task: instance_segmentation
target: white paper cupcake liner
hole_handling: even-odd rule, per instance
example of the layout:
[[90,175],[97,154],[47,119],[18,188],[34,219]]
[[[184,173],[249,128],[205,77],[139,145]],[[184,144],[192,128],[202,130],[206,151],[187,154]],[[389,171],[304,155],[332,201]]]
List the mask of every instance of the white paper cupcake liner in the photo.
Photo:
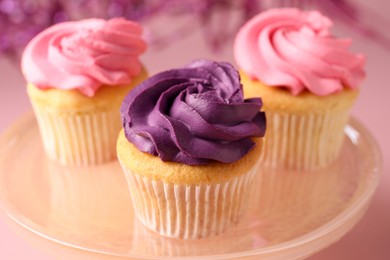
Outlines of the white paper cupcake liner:
[[338,157],[344,138],[344,129],[349,117],[349,111],[342,112],[339,111],[335,112],[327,112],[321,115],[313,114],[302,115],[284,114],[272,112],[267,112],[267,132],[265,138],[265,143],[262,151],[261,158],[262,164],[273,168],[280,167],[295,170],[313,170],[325,167],[331,163]]
[[60,114],[42,109],[37,106],[33,106],[39,127],[45,151],[49,158],[65,165],[90,165],[103,163],[112,160],[116,157],[116,142],[117,136],[121,128],[121,123],[119,114],[116,110],[79,115],[75,114]]
[[219,184],[184,185],[180,184],[170,184],[144,177],[132,172],[128,169],[124,168],[135,210],[140,221],[148,228],[162,235],[175,238],[188,239],[194,239],[203,238],[220,234],[224,232],[227,227],[235,225],[243,215],[247,207],[250,194],[250,188],[258,167],[254,166],[248,173]]

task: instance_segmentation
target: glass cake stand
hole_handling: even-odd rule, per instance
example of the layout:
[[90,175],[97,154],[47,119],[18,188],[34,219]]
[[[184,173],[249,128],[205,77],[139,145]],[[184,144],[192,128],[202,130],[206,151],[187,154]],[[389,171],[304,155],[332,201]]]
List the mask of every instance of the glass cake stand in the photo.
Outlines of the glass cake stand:
[[345,129],[346,140],[340,158],[326,169],[309,172],[281,171],[262,169],[263,173],[256,178],[256,187],[252,194],[248,213],[237,226],[233,227],[223,235],[203,240],[179,240],[162,237],[148,230],[139,223],[134,214],[125,179],[117,162],[91,167],[64,167],[45,158],[37,127],[33,114],[29,113],[15,122],[0,139],[0,205],[7,215],[22,226],[44,238],[71,247],[113,256],[128,257],[135,259],[230,259],[234,258],[257,259],[302,259],[334,243],[355,225],[363,215],[377,186],[381,170],[381,159],[378,147],[370,134],[360,123],[353,119]]

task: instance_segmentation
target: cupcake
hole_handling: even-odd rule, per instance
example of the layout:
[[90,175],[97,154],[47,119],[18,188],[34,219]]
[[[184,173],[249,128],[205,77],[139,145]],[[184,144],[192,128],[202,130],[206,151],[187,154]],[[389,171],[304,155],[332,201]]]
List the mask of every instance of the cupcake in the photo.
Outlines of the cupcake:
[[302,11],[291,8],[273,9],[259,14],[246,23],[239,31],[235,40],[234,49],[235,60],[239,66],[245,97],[262,96],[268,124],[264,147],[261,157],[262,164],[275,168],[281,167],[294,170],[312,170],[322,168],[332,163],[339,155],[344,138],[344,127],[348,121],[350,109],[358,95],[358,86],[365,76],[363,68],[366,59],[360,54],[353,54],[348,50],[352,40],[335,38],[331,33],[332,22],[326,17],[316,11]]
[[237,223],[244,214],[250,194],[251,185],[259,164],[258,160],[262,146],[262,138],[265,132],[265,114],[259,111],[262,105],[261,98],[244,99],[238,72],[229,63],[198,60],[183,68],[161,72],[141,83],[126,96],[121,108],[123,128],[119,135],[117,143],[117,155],[127,179],[135,210],[140,221],[148,228],[165,236],[184,239],[203,238],[220,234],[229,227]]
[[115,159],[116,155],[115,150],[117,136],[121,128],[119,109],[125,95],[136,85],[148,76],[139,61],[139,55],[146,50],[146,43],[141,39],[142,28],[139,24],[119,18],[109,20],[92,19],[70,22],[59,23],[45,30],[36,36],[27,46],[22,57],[22,70],[27,82],[27,91],[37,119],[46,155],[51,159],[65,165],[90,165],[103,163]]

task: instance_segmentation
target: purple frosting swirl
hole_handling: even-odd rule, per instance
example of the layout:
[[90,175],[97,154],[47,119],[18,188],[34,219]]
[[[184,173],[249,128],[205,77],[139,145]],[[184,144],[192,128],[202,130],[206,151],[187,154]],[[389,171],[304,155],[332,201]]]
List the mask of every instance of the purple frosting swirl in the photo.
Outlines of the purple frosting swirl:
[[229,63],[204,60],[196,60],[184,68],[171,70],[159,73],[141,83],[128,94],[121,107],[121,114],[126,138],[136,146],[139,150],[159,157],[164,161],[171,161],[194,165],[206,164],[212,161],[230,163],[238,160],[248,153],[256,145],[250,137],[261,137],[265,135],[266,121],[264,112],[259,111],[262,106],[261,98],[244,99],[238,72]]

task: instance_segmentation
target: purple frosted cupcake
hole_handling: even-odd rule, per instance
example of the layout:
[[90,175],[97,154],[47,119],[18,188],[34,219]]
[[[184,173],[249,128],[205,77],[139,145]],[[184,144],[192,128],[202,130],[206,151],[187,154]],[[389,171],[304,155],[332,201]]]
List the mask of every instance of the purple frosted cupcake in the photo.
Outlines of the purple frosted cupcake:
[[124,100],[121,110],[123,129],[118,137],[117,148],[117,155],[127,178],[137,216],[146,227],[166,236],[188,239],[193,238],[201,238],[219,234],[239,221],[246,209],[253,177],[256,173],[266,125],[264,112],[260,112],[262,103],[260,98],[244,99],[238,72],[229,63],[198,60],[183,68],[166,71],[153,76],[133,89]]

